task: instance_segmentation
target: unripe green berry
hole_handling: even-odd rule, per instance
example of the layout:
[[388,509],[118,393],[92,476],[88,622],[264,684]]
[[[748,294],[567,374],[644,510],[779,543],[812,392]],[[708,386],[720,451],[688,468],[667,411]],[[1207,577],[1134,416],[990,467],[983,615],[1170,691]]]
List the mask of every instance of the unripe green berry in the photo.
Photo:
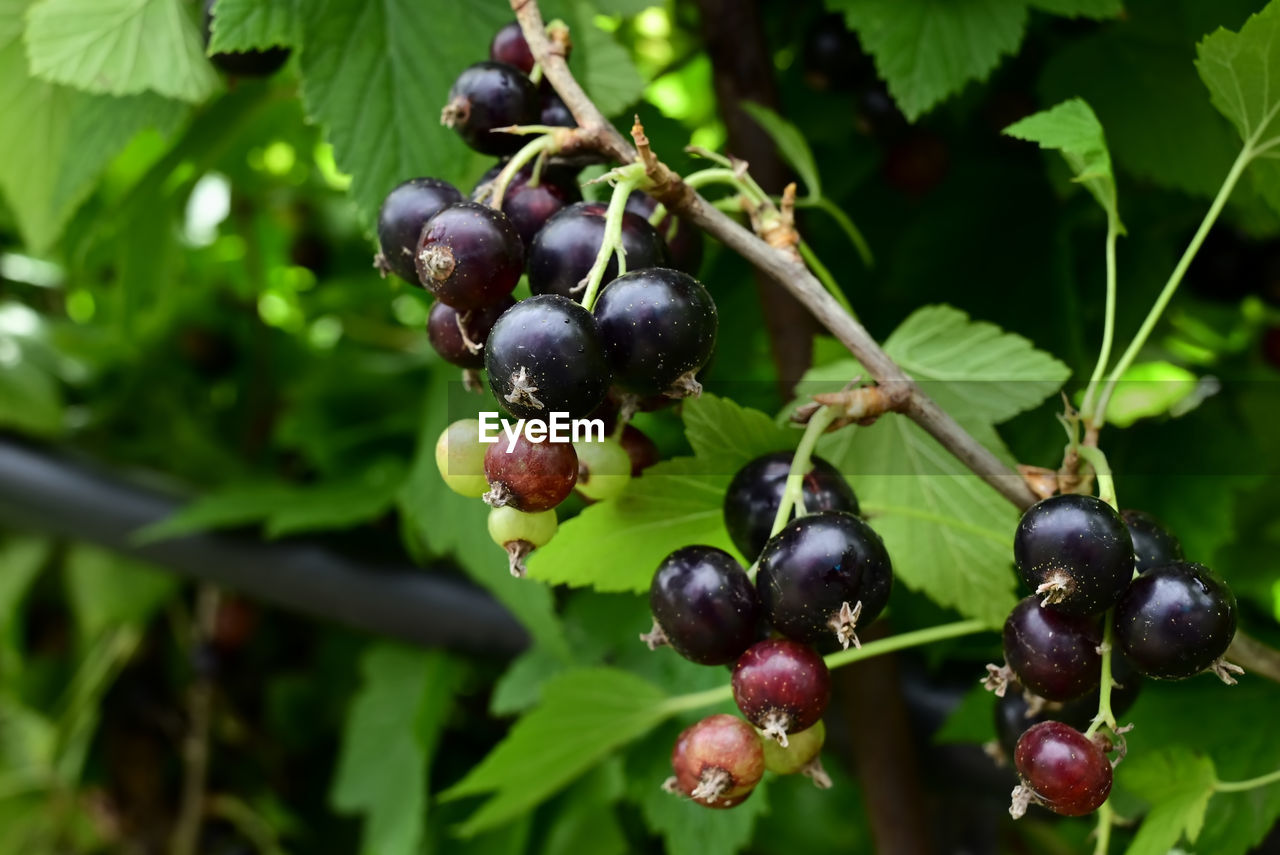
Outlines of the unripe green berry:
[[624,447],[615,439],[607,437],[600,441],[581,441],[573,443],[579,458],[579,473],[576,488],[584,497],[596,501],[608,500],[621,494],[631,479],[631,460]]
[[488,531],[492,540],[508,552],[511,574],[522,578],[525,574],[524,559],[537,547],[542,546],[551,540],[558,528],[558,520],[554,510],[531,513],[520,512],[509,505],[491,509],[487,520]]
[[450,424],[441,434],[435,447],[435,460],[442,478],[448,487],[456,493],[471,498],[479,498],[490,488],[483,469],[486,446],[479,441],[479,421],[475,419],[463,419]]
[[816,724],[806,730],[788,735],[788,745],[784,747],[775,739],[762,737],[766,769],[779,774],[788,775],[802,772],[820,753],[825,740],[825,725],[820,719]]

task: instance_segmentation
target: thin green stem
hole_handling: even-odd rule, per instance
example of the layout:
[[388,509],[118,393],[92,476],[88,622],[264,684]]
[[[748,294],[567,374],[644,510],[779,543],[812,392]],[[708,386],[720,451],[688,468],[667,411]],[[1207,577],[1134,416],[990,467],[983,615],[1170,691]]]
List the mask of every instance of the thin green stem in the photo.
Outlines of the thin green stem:
[[1106,300],[1103,338],[1098,359],[1086,390],[1083,401],[1082,410],[1086,415],[1091,413],[1096,396],[1110,359],[1113,344],[1117,287],[1116,258],[1116,246],[1119,230],[1119,224],[1116,217],[1112,216],[1109,219],[1106,241]]
[[823,406],[813,413],[794,454],[781,501],[773,521],[770,537],[776,535],[790,519],[797,504],[802,499],[804,475],[811,469],[811,458],[819,438],[836,417],[834,408]]
[[871,268],[874,264],[874,257],[867,241],[856,225],[841,208],[828,198],[822,197],[810,197],[797,201],[797,207],[817,207],[834,219],[850,240],[865,266]]
[[1114,823],[1114,812],[1108,800],[1101,805],[1097,812],[1096,841],[1095,839],[1094,855],[1108,855],[1112,827]]
[[1093,466],[1097,477],[1099,498],[1117,510],[1118,506],[1114,478],[1105,454],[1099,448],[1082,444],[1077,446],[1076,450],[1081,457]]
[[770,200],[763,192],[754,181],[741,175],[732,168],[724,167],[715,167],[701,170],[690,174],[684,178],[684,183],[692,188],[696,189],[713,184],[721,184],[732,188],[738,193],[747,197],[758,205],[769,204]]
[[489,206],[496,210],[501,210],[506,191],[511,181],[522,168],[539,155],[550,150],[554,144],[554,137],[550,135],[543,135],[531,141],[522,147],[507,163],[494,180],[489,190]]
[[621,241],[623,218],[628,197],[645,179],[642,165],[635,164],[615,170],[616,179],[606,214],[604,235],[596,258],[585,280],[585,291],[581,304],[589,311],[593,308],[610,258],[616,255],[618,262],[618,275],[625,273],[625,252]]
[[1098,429],[1105,423],[1107,409],[1119,380],[1129,368],[1144,345],[1176,291],[1188,268],[1217,219],[1248,164],[1256,153],[1250,140],[1238,155],[1212,204],[1134,338],[1112,370],[1095,412],[1089,415],[1089,424]]
[[830,294],[849,315],[856,318],[855,312],[834,277],[807,242],[800,238],[798,245],[799,251],[805,262]]
[[1218,792],[1240,792],[1254,789],[1280,782],[1280,769],[1273,772],[1257,777],[1241,781],[1232,782],[1215,781],[1214,790]]
[[1098,711],[1085,735],[1090,737],[1104,725],[1114,731],[1117,725],[1112,706],[1112,690],[1116,685],[1113,674],[1113,641],[1112,610],[1108,610],[1104,618],[1104,632],[1102,646]]

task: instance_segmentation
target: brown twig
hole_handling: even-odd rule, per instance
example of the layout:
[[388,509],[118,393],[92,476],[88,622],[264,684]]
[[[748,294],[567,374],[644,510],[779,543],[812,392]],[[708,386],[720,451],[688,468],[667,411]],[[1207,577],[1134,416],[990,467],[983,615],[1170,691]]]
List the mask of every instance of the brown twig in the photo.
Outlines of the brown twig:
[[[1019,508],[1027,508],[1037,500],[1023,480],[969,434],[917,386],[880,347],[863,326],[839,306],[802,262],[760,240],[757,236],[706,201],[677,177],[646,190],[670,210],[688,219],[787,289],[853,354],[878,384],[890,388],[889,394],[906,396],[906,404],[901,411],[937,440],[949,452]],[[600,152],[623,164],[636,162],[636,151],[605,118],[571,74],[563,56],[552,50],[536,0],[510,0],[532,53],[549,81],[582,127],[582,139],[591,141]]]

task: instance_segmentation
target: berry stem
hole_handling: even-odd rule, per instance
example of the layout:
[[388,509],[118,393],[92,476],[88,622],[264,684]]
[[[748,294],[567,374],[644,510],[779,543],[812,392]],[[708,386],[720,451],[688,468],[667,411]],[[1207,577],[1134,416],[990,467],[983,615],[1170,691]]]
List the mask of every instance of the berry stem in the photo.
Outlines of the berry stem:
[[519,170],[539,155],[544,153],[554,153],[555,139],[554,134],[543,134],[532,140],[521,148],[507,163],[495,178],[489,191],[489,206],[496,210],[501,210],[507,188]]
[[1113,344],[1117,285],[1116,258],[1116,245],[1119,232],[1118,218],[1113,214],[1109,214],[1105,248],[1106,264],[1106,301],[1103,338],[1098,359],[1083,397],[1082,410],[1086,413],[1091,412],[1110,357]]
[[1114,480],[1108,461],[1104,453],[1099,448],[1082,444],[1077,446],[1076,451],[1081,457],[1093,466],[1098,484],[1098,498],[1110,505],[1114,509],[1119,510]]
[[1108,855],[1112,827],[1114,823],[1114,812],[1108,800],[1098,808],[1097,815],[1096,837],[1094,851],[1094,855]]
[[1112,690],[1116,685],[1112,670],[1114,637],[1113,622],[1113,609],[1107,611],[1104,617],[1104,633],[1101,648],[1101,657],[1098,711],[1085,734],[1090,737],[1101,728],[1104,724],[1113,731],[1118,727],[1111,704]]
[[798,244],[799,251],[806,264],[835,300],[852,316],[856,318],[856,314],[834,277],[809,245],[801,238]]
[[1280,781],[1280,769],[1264,775],[1241,781],[1231,782],[1215,781],[1213,788],[1217,792],[1242,792],[1266,786]]
[[622,243],[622,227],[626,204],[630,194],[646,180],[642,166],[633,165],[619,168],[611,174],[616,177],[606,215],[604,235],[596,258],[586,278],[585,292],[581,303],[588,311],[592,310],[610,258],[617,255],[619,277],[625,273],[625,253]]

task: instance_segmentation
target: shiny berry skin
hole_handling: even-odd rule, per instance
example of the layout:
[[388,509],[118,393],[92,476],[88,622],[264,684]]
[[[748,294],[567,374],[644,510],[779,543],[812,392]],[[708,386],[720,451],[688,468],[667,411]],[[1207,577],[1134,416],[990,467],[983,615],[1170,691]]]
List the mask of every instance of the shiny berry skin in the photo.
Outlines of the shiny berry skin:
[[492,541],[505,549],[508,555],[510,573],[518,578],[526,575],[524,560],[536,548],[549,542],[558,530],[558,519],[554,510],[526,513],[509,506],[491,508],[487,521],[487,528]]
[[732,690],[737,707],[749,721],[761,729],[766,737],[775,739],[785,747],[788,743],[788,734],[804,731],[816,724],[824,713],[830,699],[830,673],[821,656],[809,646],[789,639],[766,639],[748,648],[737,661],[732,675]]
[[594,311],[616,386],[639,395],[666,394],[673,397],[684,397],[701,391],[694,375],[708,362],[714,349],[718,324],[716,307],[709,293],[697,280],[678,270],[656,267],[629,272],[608,283],[599,294]]
[[738,561],[725,551],[709,546],[689,546],[677,550],[666,557],[656,571],[650,587],[649,602],[655,620],[672,647],[684,658],[702,665],[722,665],[735,662],[749,646],[756,641],[760,610],[754,586]]
[[661,455],[657,445],[647,436],[633,425],[627,424],[619,437],[619,442],[628,456],[631,466],[631,474],[632,478],[639,477],[644,470],[660,461]]
[[1148,570],[1132,582],[1117,604],[1114,615],[1114,632],[1116,643],[1142,674],[1160,679],[1185,679],[1206,670],[1225,654],[1235,635],[1237,599],[1220,577],[1205,566],[1188,562],[1178,562]]
[[677,739],[672,752],[672,766],[675,773],[674,789],[705,807],[728,808],[741,803],[754,790],[764,773],[763,747],[754,729],[737,717],[725,714],[716,714],[703,719],[682,732]]
[[1023,785],[1031,791],[1036,801],[1056,813],[1067,816],[1081,816],[1091,813],[1106,801],[1112,787],[1112,768],[1102,749],[1079,731],[1064,723],[1049,721],[1031,727],[1020,737],[1014,756],[1014,763]]
[[506,312],[495,325],[484,348],[489,386],[500,406],[519,418],[544,417],[553,412],[565,412],[572,418],[584,418],[603,401],[610,381],[610,374],[594,317],[578,303],[558,295],[542,295],[523,300]]
[[[668,211],[654,227],[666,243],[671,265],[691,275],[697,275],[701,266],[704,248],[702,231],[684,220],[675,217]],[[629,196],[626,203],[626,210],[634,213],[649,221],[658,204],[656,200],[637,190]]]
[[[266,49],[216,53],[209,55],[209,61],[220,70],[235,77],[268,77],[284,66],[291,55],[288,47],[276,46]],[[212,38],[213,6],[217,0],[205,0],[203,7],[203,44],[207,49]]]
[[491,41],[489,54],[492,61],[513,66],[526,75],[532,71],[535,64],[535,60],[518,22],[511,22],[499,29]]
[[585,498],[594,501],[603,501],[615,498],[623,492],[631,479],[631,459],[619,441],[607,436],[603,440],[574,442],[579,461],[577,489]]
[[[508,295],[498,303],[461,313],[439,300],[433,304],[428,317],[427,329],[429,340],[434,350],[446,361],[461,368],[480,369],[484,366],[483,345],[497,319],[517,301]],[[463,337],[463,328],[469,341],[481,348],[474,351],[468,347]]]
[[[757,457],[745,465],[736,473],[726,492],[724,503],[724,520],[733,543],[750,562],[758,558],[768,540],[785,488],[793,456],[788,450]],[[854,491],[835,467],[821,458],[813,455],[811,469],[803,477],[802,492],[804,507],[810,512],[837,510],[858,514],[860,509]]]
[[446,484],[453,492],[472,498],[478,498],[489,489],[484,473],[484,459],[488,446],[479,441],[480,426],[478,419],[463,419],[451,423],[439,436],[435,449],[435,459],[439,473]]
[[467,145],[481,153],[501,156],[514,154],[529,140],[522,135],[496,132],[492,129],[537,123],[540,111],[540,102],[537,89],[527,76],[515,67],[499,62],[488,61],[475,64],[464,70],[455,81],[449,93],[448,102],[441,115],[441,122],[456,131]]
[[881,612],[888,601],[893,581],[891,560],[880,537],[864,521],[848,512],[824,511],[792,520],[767,544],[759,558],[756,586],[767,621],[782,635],[829,650],[856,640],[856,627],[869,625]]
[[[529,250],[528,261],[529,284],[533,294],[555,294],[578,297],[583,293],[577,287],[588,274],[598,254],[604,235],[607,206],[599,203],[578,203],[565,208],[550,219],[536,237]],[[664,265],[666,261],[666,247],[656,230],[641,217],[626,212],[623,217],[622,238],[628,271]],[[608,262],[602,282],[606,284],[617,276],[617,265],[615,257]]]
[[420,283],[439,300],[461,311],[480,308],[502,302],[512,293],[521,276],[524,258],[523,245],[515,228],[502,213],[472,202],[460,202],[443,209],[426,222],[418,239],[415,261]]
[[539,124],[555,127],[577,127],[577,122],[570,110],[560,97],[552,91],[547,91],[542,94]]
[[1039,597],[1024,598],[1012,611],[1004,624],[1003,642],[1006,661],[1016,674],[1020,683],[1035,694],[1052,701],[1066,701],[1080,696],[1097,686],[1100,678],[1101,657],[1097,649],[1102,640],[1102,631],[1096,619],[1065,614],[1040,605]]
[[418,243],[424,223],[446,207],[464,200],[462,194],[448,182],[433,178],[415,178],[404,182],[393,189],[383,201],[378,217],[377,230],[380,253],[374,264],[384,271],[394,273],[402,279],[414,285],[420,284],[415,261]]
[[1151,515],[1137,510],[1122,510],[1120,513],[1129,531],[1135,554],[1135,568],[1139,574],[1153,567],[1181,561],[1184,557],[1181,543],[1161,522]]
[[[558,170],[544,169],[536,186],[528,184],[532,178],[532,167],[527,167],[520,170],[513,176],[504,193],[501,209],[518,232],[525,247],[529,247],[536,236],[549,219],[564,208],[582,200],[580,189],[571,176]],[[486,201],[489,188],[502,169],[502,163],[485,172],[471,195],[479,201]]]
[[1067,494],[1047,498],[1035,504],[1023,514],[1015,534],[1014,557],[1020,577],[1044,602],[1065,613],[1080,615],[1096,614],[1110,608],[1120,597],[1133,573],[1134,559],[1133,545],[1127,527],[1117,512],[1106,503],[1092,496]]
[[533,442],[522,432],[512,445],[505,437],[487,447],[484,464],[485,472],[490,488],[483,498],[493,507],[509,506],[528,513],[550,510],[560,504],[572,491],[578,476],[578,456],[572,444],[563,442]]
[[820,754],[825,741],[825,725],[820,719],[816,724],[806,730],[789,734],[788,743],[786,747],[771,739],[762,740],[764,753],[765,768],[777,774],[788,775],[804,771]]

